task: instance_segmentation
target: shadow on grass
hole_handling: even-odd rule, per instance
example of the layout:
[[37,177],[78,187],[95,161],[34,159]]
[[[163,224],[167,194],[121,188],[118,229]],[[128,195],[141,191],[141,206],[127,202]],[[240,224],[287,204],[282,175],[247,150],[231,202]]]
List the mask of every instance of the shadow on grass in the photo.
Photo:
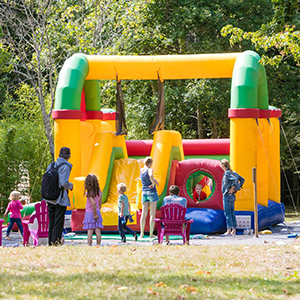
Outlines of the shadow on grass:
[[[95,298],[112,299],[142,299],[156,295],[160,299],[185,299],[179,297],[185,297],[189,299],[239,299],[243,297],[247,299],[255,299],[259,298],[268,299],[279,299],[284,295],[292,297],[300,294],[299,289],[300,280],[295,278],[289,280],[277,278],[265,279],[257,276],[253,277],[250,273],[248,277],[238,278],[231,274],[220,277],[210,274],[200,275],[188,274],[192,273],[185,270],[172,271],[168,270],[168,274],[156,275],[155,268],[150,268],[146,270],[136,269],[108,270],[97,270],[96,266],[94,271],[90,271],[78,270],[72,274],[61,275],[44,270],[28,271],[28,273],[23,275],[13,275],[6,276],[2,271],[0,276],[1,282],[1,290],[11,297],[20,297],[25,295],[41,299],[45,298],[60,299],[97,299]],[[165,286],[155,286],[161,281]]]

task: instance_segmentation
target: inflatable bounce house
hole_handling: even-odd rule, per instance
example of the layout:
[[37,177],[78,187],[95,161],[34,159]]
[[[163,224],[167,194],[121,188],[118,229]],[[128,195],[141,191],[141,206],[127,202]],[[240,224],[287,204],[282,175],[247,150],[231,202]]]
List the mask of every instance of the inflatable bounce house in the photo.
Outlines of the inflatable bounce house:
[[[281,110],[268,106],[268,95],[265,69],[259,62],[260,56],[251,50],[241,53],[161,56],[91,56],[77,53],[66,61],[60,73],[56,94],[55,108],[53,112],[55,140],[55,154],[57,158],[60,147],[65,146],[71,148],[71,157],[70,161],[73,165],[70,181],[74,183],[74,189],[70,194],[72,204],[71,210],[71,231],[81,231],[86,199],[83,194],[83,184],[87,173],[95,173],[98,177],[103,194],[101,211],[104,221],[104,231],[117,231],[117,183],[124,182],[127,186],[127,195],[131,204],[131,211],[135,213],[134,220],[129,226],[138,231],[141,212],[141,190],[139,180],[139,170],[143,165],[143,158],[149,155],[153,157],[153,166],[154,176],[159,182],[158,192],[160,200],[158,204],[157,216],[159,216],[163,199],[168,193],[168,188],[172,183],[180,187],[180,195],[186,198],[188,202],[187,217],[194,220],[191,227],[191,234],[221,232],[227,230],[223,209],[221,186],[223,172],[219,165],[219,160],[225,158],[230,160],[232,168],[245,178],[244,188],[237,193],[235,207],[237,216],[238,228],[254,228],[254,191],[252,179],[252,168],[257,167],[257,189],[259,230],[284,221],[284,206],[280,202],[280,162],[279,121]],[[126,141],[124,135],[116,135],[116,112],[109,110],[101,110],[101,103],[98,80],[156,80],[158,73],[161,81],[166,80],[201,78],[232,78],[231,103],[228,113],[230,120],[230,139],[204,140],[182,140],[180,132],[161,130],[155,131],[153,140]],[[197,183],[201,183],[205,197],[200,200],[193,200],[193,192]]]

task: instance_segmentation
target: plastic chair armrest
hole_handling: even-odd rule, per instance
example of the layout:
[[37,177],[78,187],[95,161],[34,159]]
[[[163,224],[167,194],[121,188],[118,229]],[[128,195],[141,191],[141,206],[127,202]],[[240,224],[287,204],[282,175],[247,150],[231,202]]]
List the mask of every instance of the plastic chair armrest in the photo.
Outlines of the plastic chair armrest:
[[29,241],[30,234],[29,227],[29,220],[24,220],[23,222],[22,220],[23,228],[23,245],[26,246],[28,245]]
[[162,243],[161,235],[162,229],[161,225],[162,223],[160,219],[156,219],[157,227],[157,236],[159,245],[161,243]]

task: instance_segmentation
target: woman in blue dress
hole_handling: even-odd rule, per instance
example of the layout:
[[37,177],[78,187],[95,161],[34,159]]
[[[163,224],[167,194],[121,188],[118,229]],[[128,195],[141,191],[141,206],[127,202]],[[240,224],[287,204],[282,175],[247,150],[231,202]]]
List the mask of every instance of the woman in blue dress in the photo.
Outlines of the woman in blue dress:
[[140,238],[144,238],[144,232],[146,219],[148,214],[149,206],[150,208],[150,228],[149,237],[154,239],[153,230],[154,232],[155,220],[154,222],[156,211],[157,203],[159,199],[156,188],[156,184],[158,187],[158,183],[153,175],[153,171],[151,168],[153,163],[153,159],[149,156],[144,159],[144,167],[140,170],[140,174],[142,185],[142,214],[140,222],[140,232],[141,230]]

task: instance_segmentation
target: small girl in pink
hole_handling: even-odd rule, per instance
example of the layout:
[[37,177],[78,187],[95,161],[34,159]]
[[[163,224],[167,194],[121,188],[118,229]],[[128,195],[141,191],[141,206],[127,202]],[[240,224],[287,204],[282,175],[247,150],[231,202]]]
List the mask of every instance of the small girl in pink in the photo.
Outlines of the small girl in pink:
[[101,245],[101,232],[100,228],[103,228],[103,221],[100,210],[101,208],[101,197],[102,193],[99,187],[99,183],[97,177],[93,174],[88,174],[85,180],[84,187],[85,188],[84,193],[86,195],[87,199],[85,213],[85,217],[83,223],[83,229],[87,230],[88,234],[87,241],[88,245],[92,246],[92,241],[93,231],[95,230],[97,245]]
[[8,205],[5,212],[4,217],[6,217],[9,211],[10,212],[11,212],[9,225],[7,229],[6,235],[6,239],[10,240],[11,241],[12,240],[9,236],[11,230],[12,230],[14,223],[17,223],[17,225],[20,231],[22,236],[23,236],[23,229],[21,219],[21,214],[20,210],[24,208],[23,207],[20,201],[19,202],[20,194],[18,191],[12,191],[9,198],[11,201]]

